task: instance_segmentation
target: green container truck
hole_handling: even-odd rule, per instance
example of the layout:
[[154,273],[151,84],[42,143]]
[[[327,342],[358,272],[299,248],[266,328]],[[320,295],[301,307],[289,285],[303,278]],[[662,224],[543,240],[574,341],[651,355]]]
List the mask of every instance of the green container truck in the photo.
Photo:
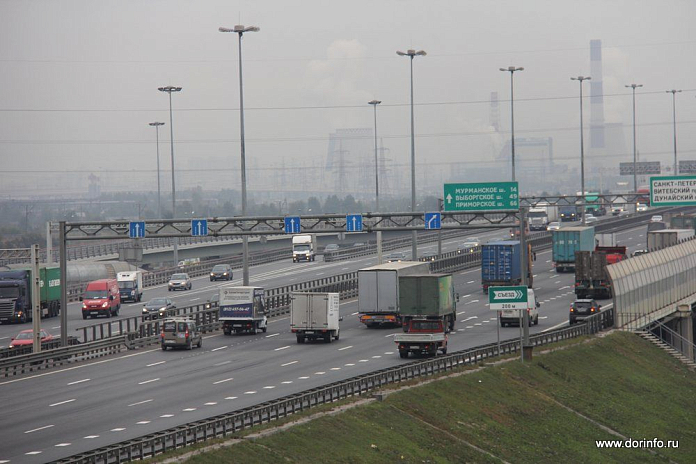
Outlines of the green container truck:
[[408,275],[399,277],[399,301],[400,313],[404,323],[404,328],[408,328],[408,322],[412,319],[441,319],[448,331],[453,330],[456,319],[456,303],[459,298],[454,289],[451,274],[427,274],[425,275]]
[[[28,266],[0,272],[0,322],[16,322],[23,323],[32,320],[32,280],[31,271]],[[51,267],[41,266],[39,270],[40,274],[40,304],[42,317],[53,317],[58,315],[60,310],[61,287],[60,272],[59,267]]]

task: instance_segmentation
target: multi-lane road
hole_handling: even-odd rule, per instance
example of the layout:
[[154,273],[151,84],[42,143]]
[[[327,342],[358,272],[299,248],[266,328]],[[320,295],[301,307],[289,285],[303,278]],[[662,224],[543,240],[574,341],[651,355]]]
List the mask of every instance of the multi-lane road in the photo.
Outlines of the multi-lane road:
[[[341,339],[331,344],[317,343],[297,344],[286,316],[272,319],[266,334],[229,336],[216,333],[205,336],[202,349],[163,352],[156,346],[71,366],[0,381],[4,409],[0,425],[8,434],[0,446],[0,462],[45,462],[192,421],[231,411],[346,378],[410,361],[400,359],[391,337],[401,329],[367,329],[357,321],[357,300],[341,302]],[[450,352],[496,341],[497,332],[495,312],[490,311],[480,285],[480,268],[456,273],[454,281],[460,297],[456,329],[450,336]],[[536,295],[541,304],[539,325],[531,328],[532,333],[567,325],[569,304],[574,300],[572,274],[557,274],[552,267],[550,251],[538,252],[533,272]],[[252,267],[252,284],[270,287],[346,272],[374,264],[375,256],[333,263],[318,262],[297,264],[281,262]],[[206,300],[223,282],[212,283],[205,278],[195,280],[193,290],[174,294],[167,292],[166,287],[147,289],[147,298],[170,294],[179,306]],[[633,249],[644,248],[646,226],[616,234],[619,242]],[[500,328],[502,340],[519,337],[519,328]],[[70,324],[82,324],[77,303],[70,306]],[[122,315],[139,314],[141,304],[123,305]],[[480,233],[483,240],[501,236],[504,231]],[[446,244],[445,249],[454,249],[455,241]]]

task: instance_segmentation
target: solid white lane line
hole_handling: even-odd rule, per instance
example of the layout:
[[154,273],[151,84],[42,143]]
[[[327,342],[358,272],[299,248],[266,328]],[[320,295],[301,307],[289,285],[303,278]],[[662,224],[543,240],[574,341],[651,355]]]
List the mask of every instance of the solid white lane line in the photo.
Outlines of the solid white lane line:
[[298,363],[300,361],[295,360],[295,361],[288,362],[280,365],[282,366],[280,367],[284,367]]
[[338,351],[341,351],[349,349],[353,347],[351,344],[350,346],[348,346],[338,349]]
[[52,404],[49,405],[49,407],[52,407],[68,403],[76,401],[76,399],[71,399],[69,400],[68,400]]
[[141,385],[158,381],[161,378],[154,378],[156,379],[151,379],[146,381],[140,382],[139,381],[138,385]]
[[549,331],[560,327],[565,325],[568,324],[568,321],[564,321],[564,322],[558,324],[546,329],[541,332],[544,332]]
[[274,333],[276,334],[271,334],[266,336],[266,338],[270,338],[273,337],[280,335],[280,333]]
[[53,425],[49,425],[45,426],[34,429],[27,431],[23,432],[26,434],[31,433],[42,430],[47,429],[55,426]]
[[68,386],[90,381],[92,379],[82,379],[82,380],[71,382],[67,384]]
[[165,363],[167,362],[165,361],[159,361],[161,362],[150,363],[152,364],[147,364],[146,367],[151,367]]
[[215,385],[226,382],[233,380],[233,378],[227,378],[229,379],[218,380],[220,381],[213,382],[213,385]]
[[128,407],[130,407],[154,401],[152,400],[154,399],[150,399],[146,400],[138,402],[131,404],[128,405]]
[[286,346],[285,346],[278,348],[274,349],[274,351],[278,351],[283,350],[290,348],[290,345]]
[[224,349],[228,348],[228,346],[224,346],[220,347],[210,350],[212,352],[218,351]]

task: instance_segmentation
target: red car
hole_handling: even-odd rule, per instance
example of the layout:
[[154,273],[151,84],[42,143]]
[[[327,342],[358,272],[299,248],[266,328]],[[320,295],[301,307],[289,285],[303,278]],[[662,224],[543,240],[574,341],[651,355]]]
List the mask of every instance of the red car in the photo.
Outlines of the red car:
[[[29,329],[20,332],[16,337],[12,338],[9,348],[12,348],[28,346],[33,346],[33,329]],[[55,338],[50,334],[43,329],[40,331],[42,343],[48,342],[53,340]]]

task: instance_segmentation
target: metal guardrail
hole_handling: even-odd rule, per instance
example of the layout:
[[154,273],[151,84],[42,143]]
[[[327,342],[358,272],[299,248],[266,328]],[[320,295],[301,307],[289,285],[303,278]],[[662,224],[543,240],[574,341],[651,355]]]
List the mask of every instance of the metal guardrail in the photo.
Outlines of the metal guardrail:
[[[498,345],[493,343],[425,360],[412,362],[358,376],[229,413],[175,427],[164,431],[129,440],[65,458],[55,462],[76,464],[89,463],[106,464],[143,459],[214,438],[220,438],[265,423],[282,418],[319,405],[371,392],[384,386],[449,371],[467,365],[473,365],[494,357],[518,353],[520,348],[518,340],[508,340]],[[614,310],[610,309],[592,317],[582,324],[537,334],[530,337],[531,346],[541,346],[585,335],[589,335],[608,327],[605,322],[614,319],[607,314]]]

